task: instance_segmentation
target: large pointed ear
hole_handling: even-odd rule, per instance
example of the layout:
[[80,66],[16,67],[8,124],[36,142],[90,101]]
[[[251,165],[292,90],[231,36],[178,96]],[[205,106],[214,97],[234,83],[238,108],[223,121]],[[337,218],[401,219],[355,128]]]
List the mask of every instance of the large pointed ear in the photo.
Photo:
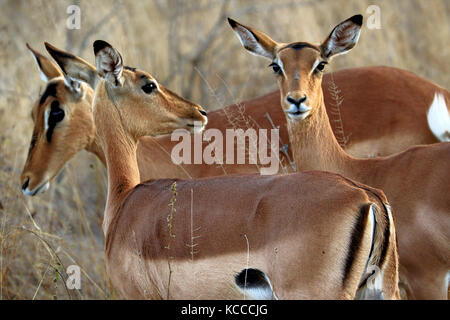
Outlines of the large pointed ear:
[[363,21],[363,15],[356,15],[342,22],[335,27],[327,38],[321,45],[322,53],[325,58],[330,58],[333,56],[346,53],[354,47],[359,39],[361,28]]
[[241,43],[250,53],[264,57],[268,59],[273,60],[275,54],[275,50],[278,44],[267,35],[262,32],[256,30],[252,28],[245,26],[230,18],[228,18],[228,22],[238,37]]
[[56,64],[48,58],[42,55],[36,51],[27,43],[26,45],[35,60],[40,72],[41,78],[46,82],[57,77],[63,76],[63,74],[57,64]]
[[96,65],[99,75],[103,77],[108,81],[116,86],[122,86],[123,82],[123,76],[122,78],[123,68],[123,60],[121,54],[114,48],[108,43],[102,40],[96,40],[93,45],[96,62]]
[[65,75],[77,80],[83,81],[89,84],[93,88],[95,88],[97,75],[97,71],[95,67],[87,62],[81,58],[74,55],[68,52],[59,49],[46,42],[45,41],[45,46],[50,55],[52,56],[61,68],[65,74]]

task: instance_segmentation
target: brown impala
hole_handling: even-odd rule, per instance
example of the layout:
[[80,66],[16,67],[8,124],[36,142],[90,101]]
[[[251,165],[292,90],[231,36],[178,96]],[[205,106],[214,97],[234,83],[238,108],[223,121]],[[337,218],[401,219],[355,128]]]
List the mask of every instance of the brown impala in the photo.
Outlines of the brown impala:
[[[299,173],[288,175],[262,176],[258,175],[221,177],[196,180],[153,180],[141,184],[136,156],[137,142],[141,136],[167,134],[178,128],[195,129],[191,126],[196,120],[206,124],[206,117],[202,108],[178,96],[166,89],[149,74],[138,69],[124,68],[120,53],[104,41],[95,41],[96,68],[94,73],[91,66],[78,61],[77,71],[96,85],[92,106],[98,144],[103,152],[108,174],[108,194],[104,217],[105,250],[108,275],[125,298],[215,299],[250,298],[256,299],[291,298],[327,298],[331,299],[374,298],[398,298],[395,231],[393,221],[383,193],[355,183],[340,176],[319,172]],[[70,90],[78,90],[86,85],[74,80],[64,83]],[[42,103],[43,108],[61,99],[50,95]]]
[[[238,23],[230,18],[229,23],[247,50],[253,53],[270,59],[280,88],[282,109],[285,114],[295,162],[298,170],[323,170],[337,173],[383,190],[392,205],[398,233],[400,272],[400,279],[404,292],[409,298],[426,299],[447,299],[448,277],[450,267],[450,199],[448,186],[450,179],[450,144],[446,143],[413,147],[404,152],[384,158],[360,159],[347,155],[337,142],[330,125],[325,108],[321,83],[324,69],[333,56],[345,53],[354,47],[358,40],[362,23],[362,15],[357,15],[336,26],[322,44],[318,45],[304,42],[287,43],[277,43],[264,33]],[[379,125],[379,121],[371,121],[363,124],[369,129]],[[439,101],[443,101],[441,94],[448,96],[448,91],[442,90],[437,95]],[[363,94],[359,110],[365,110],[366,106]]]
[[[445,101],[437,100],[432,103],[434,92],[441,90],[438,86],[409,72],[389,67],[364,67],[339,71],[332,74],[326,74],[322,84],[327,112],[331,119],[332,127],[348,153],[357,156],[385,155],[401,151],[412,145],[433,143],[437,141],[428,128],[426,117],[429,106],[433,106],[428,114],[434,132],[445,132],[442,128],[446,118],[441,116],[442,108],[446,111]],[[91,109],[93,94],[91,87],[82,86],[79,93],[68,90],[63,83],[62,72],[55,63],[30,48],[44,79],[53,83],[48,94],[60,97],[58,106],[43,108],[36,101],[33,111],[35,124],[28,158],[21,177],[24,194],[33,195],[48,188],[50,182],[58,173],[67,161],[83,149],[94,153],[105,163],[104,155],[98,146]],[[195,178],[236,173],[258,173],[258,166],[251,164],[226,164],[220,165],[194,164],[175,165],[170,159],[170,152],[177,142],[171,142],[169,137],[142,137],[138,146],[138,161],[141,179],[176,177],[181,178]],[[280,96],[278,91],[259,98],[208,113],[209,127],[218,129],[224,134],[227,128],[240,127],[246,130],[248,126],[271,130],[272,126],[265,114],[269,114],[275,125],[281,125],[280,136],[284,143],[289,144],[285,118],[280,108]],[[95,68],[82,59],[48,45],[47,49],[68,74],[88,81],[88,75],[95,73]],[[284,165],[280,172],[292,171],[287,159],[281,155]],[[90,66],[86,74],[80,72],[76,67],[80,64]],[[50,141],[44,138],[46,128],[50,128]],[[343,97],[345,102],[339,107],[338,103]],[[63,108],[68,113],[63,117],[61,112]],[[332,85],[336,86],[333,91],[328,90]],[[376,118],[376,125],[366,125],[373,122]],[[364,101],[365,108],[359,108]]]

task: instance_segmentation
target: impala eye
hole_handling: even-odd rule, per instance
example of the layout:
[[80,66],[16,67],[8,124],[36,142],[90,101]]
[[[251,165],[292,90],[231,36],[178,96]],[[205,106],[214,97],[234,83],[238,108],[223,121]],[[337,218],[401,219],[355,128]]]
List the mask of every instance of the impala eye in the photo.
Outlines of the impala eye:
[[53,101],[51,105],[50,116],[51,121],[54,123],[61,122],[59,121],[63,120],[65,114],[63,109],[60,108],[60,105],[58,101]]
[[323,71],[327,62],[323,61],[321,62],[317,65],[317,66],[315,70],[318,71]]
[[151,94],[156,88],[157,90],[157,85],[153,82],[149,82],[151,83],[146,83],[143,87],[142,85],[142,90],[147,94]]
[[60,103],[56,100],[51,103],[50,109],[48,115],[48,119],[46,119],[46,125],[47,129],[46,134],[47,140],[50,144],[52,137],[54,130],[58,123],[64,119],[65,114],[64,110],[60,107]]
[[275,74],[279,74],[277,75],[281,74],[281,67],[277,64],[275,63],[271,63],[269,66],[270,68],[271,66]]

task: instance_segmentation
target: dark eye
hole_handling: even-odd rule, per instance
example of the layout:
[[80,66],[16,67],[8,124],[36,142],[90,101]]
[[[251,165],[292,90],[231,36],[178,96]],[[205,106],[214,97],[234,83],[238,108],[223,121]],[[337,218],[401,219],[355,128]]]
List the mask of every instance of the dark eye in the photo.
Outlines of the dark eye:
[[58,101],[53,101],[51,105],[50,115],[49,122],[52,121],[50,122],[56,123],[61,121],[62,120],[63,120],[65,114],[63,109],[60,108],[60,105]]
[[281,74],[281,69],[279,65],[275,63],[272,63],[268,66],[271,67],[272,67],[275,74]]
[[325,67],[326,64],[328,64],[324,61],[320,62],[317,66],[315,70],[318,71],[323,71]]
[[151,82],[149,83],[148,83],[143,86],[142,85],[142,90],[147,94],[151,94],[157,87],[155,83]]
[[48,128],[46,133],[47,139],[49,143],[51,142],[53,133],[55,128],[58,123],[64,119],[64,114],[65,116],[64,110],[60,108],[60,103],[56,100],[51,103],[49,115],[47,122],[47,124]]

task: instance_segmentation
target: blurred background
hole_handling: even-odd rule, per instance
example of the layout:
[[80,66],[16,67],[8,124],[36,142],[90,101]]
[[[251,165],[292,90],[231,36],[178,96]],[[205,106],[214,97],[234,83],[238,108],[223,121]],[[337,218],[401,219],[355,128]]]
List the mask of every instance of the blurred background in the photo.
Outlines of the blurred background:
[[[328,71],[371,65],[389,65],[409,70],[448,89],[450,82],[450,21],[450,0],[398,0],[394,1],[336,0],[150,0],[143,1],[123,0],[94,1],[36,0],[32,1],[0,0],[0,299],[115,299],[116,295],[110,286],[105,271],[101,225],[106,183],[105,170],[94,156],[83,151],[70,162],[52,184],[46,193],[33,198],[23,196],[19,184],[19,176],[25,161],[33,126],[30,114],[32,106],[45,86],[25,43],[45,54],[44,41],[72,52],[94,64],[92,44],[95,39],[103,39],[114,45],[122,54],[125,64],[148,71],[167,87],[187,98],[201,104],[208,110],[218,109],[230,104],[259,96],[277,89],[272,73],[267,67],[267,60],[253,57],[244,50],[225,20],[228,16],[267,33],[275,40],[282,42],[302,41],[321,42],[336,24],[357,13],[362,13],[367,20],[373,12],[366,11],[371,4],[380,8],[380,29],[370,29],[365,22],[358,46],[350,53],[335,60]],[[81,266],[81,290],[68,290],[65,285],[66,267],[73,264]],[[69,15],[66,10],[73,3],[81,8],[81,29],[70,30],[66,26]]]

